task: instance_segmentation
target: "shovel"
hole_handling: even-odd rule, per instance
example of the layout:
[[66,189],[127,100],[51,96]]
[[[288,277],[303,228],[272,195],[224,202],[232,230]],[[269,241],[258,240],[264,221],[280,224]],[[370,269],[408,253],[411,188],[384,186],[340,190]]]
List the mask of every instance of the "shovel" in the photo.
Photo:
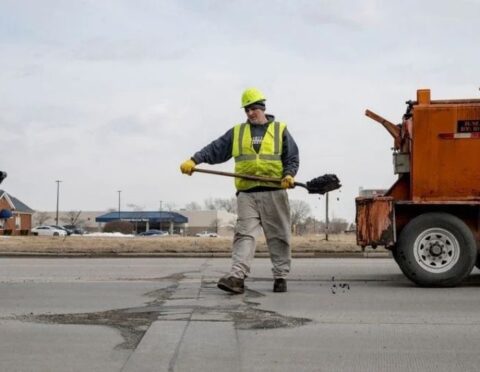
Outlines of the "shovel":
[[[341,187],[340,182],[336,175],[332,174],[327,174],[315,178],[305,183],[297,182],[294,183],[295,186],[299,186],[305,188],[311,194],[324,194],[327,192],[332,191]],[[232,177],[240,178],[248,180],[258,181],[273,182],[280,184],[282,179],[277,178],[262,176],[250,175],[234,173],[219,171],[210,170],[198,168],[194,168],[193,172],[205,173],[210,174]]]

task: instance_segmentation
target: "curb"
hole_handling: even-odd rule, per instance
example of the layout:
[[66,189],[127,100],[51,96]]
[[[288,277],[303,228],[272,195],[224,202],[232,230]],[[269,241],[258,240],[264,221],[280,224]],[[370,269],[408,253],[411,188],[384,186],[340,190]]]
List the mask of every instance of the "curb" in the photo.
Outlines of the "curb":
[[[19,258],[23,257],[28,258],[159,258],[163,257],[168,258],[231,258],[231,252],[171,252],[141,253],[137,252],[115,253],[97,253],[79,252],[63,253],[47,252],[43,253],[35,252],[0,252],[0,258],[14,257]],[[391,258],[392,256],[390,252],[292,252],[292,258]],[[269,258],[268,252],[257,252],[255,255],[256,258]]]

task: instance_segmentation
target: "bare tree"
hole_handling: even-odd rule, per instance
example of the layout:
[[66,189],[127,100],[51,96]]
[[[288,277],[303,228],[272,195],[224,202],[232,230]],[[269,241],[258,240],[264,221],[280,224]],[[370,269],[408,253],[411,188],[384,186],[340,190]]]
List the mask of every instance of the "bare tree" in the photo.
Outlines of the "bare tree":
[[66,213],[67,214],[59,219],[66,224],[75,225],[79,222],[79,218],[81,214],[81,211],[70,211]]
[[290,200],[290,212],[292,229],[295,231],[298,225],[302,224],[310,214],[311,212],[310,206],[304,201],[300,200]]
[[201,205],[198,203],[194,201],[190,202],[185,205],[185,209],[188,211],[192,211],[201,210]]
[[218,199],[218,203],[219,209],[225,210],[227,212],[235,214],[237,213],[237,199],[234,197],[227,199]]
[[172,211],[172,210],[176,209],[176,204],[172,202],[173,203],[165,203],[164,209],[168,211]]
[[309,216],[302,222],[297,225],[297,227],[296,232],[300,234],[315,234],[322,231],[323,225],[324,225],[322,221],[318,221],[316,218]]
[[334,218],[330,221],[329,226],[329,232],[335,234],[341,233],[342,232],[346,230],[349,224],[348,223],[345,219],[339,218]]
[[211,198],[207,199],[204,201],[205,209],[210,210],[224,210],[227,212],[236,214],[237,212],[237,204],[236,199],[237,198],[233,197],[228,199],[222,198],[214,198],[216,199]]
[[46,212],[38,212],[36,213],[35,214],[35,220],[37,225],[42,225],[47,221],[50,219],[49,214]]
[[143,211],[145,207],[137,205],[132,203],[129,204],[127,204],[127,207],[132,209],[134,211]]
[[215,203],[213,198],[209,198],[204,200],[204,205],[206,210],[215,210],[216,208]]

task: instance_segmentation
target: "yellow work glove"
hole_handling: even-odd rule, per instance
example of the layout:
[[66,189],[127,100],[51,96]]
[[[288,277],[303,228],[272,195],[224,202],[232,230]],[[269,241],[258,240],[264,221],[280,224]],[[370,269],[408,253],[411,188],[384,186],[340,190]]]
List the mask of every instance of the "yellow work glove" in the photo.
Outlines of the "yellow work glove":
[[286,175],[286,176],[282,178],[281,185],[282,188],[286,189],[290,188],[294,188],[295,186],[295,184],[294,177],[293,177],[290,175]]
[[195,161],[191,160],[193,159],[189,159],[185,161],[180,165],[180,169],[183,174],[186,174],[191,175],[193,172],[196,165]]

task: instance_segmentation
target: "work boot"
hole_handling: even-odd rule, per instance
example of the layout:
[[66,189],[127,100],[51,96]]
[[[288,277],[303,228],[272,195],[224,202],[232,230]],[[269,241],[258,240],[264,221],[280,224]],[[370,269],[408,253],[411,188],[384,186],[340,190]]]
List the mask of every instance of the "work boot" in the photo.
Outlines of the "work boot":
[[217,284],[217,287],[225,291],[231,292],[236,294],[240,294],[244,293],[244,279],[237,278],[230,276],[228,277],[224,277],[219,280]]
[[274,280],[273,292],[287,292],[287,283],[286,279],[280,278],[278,278]]

